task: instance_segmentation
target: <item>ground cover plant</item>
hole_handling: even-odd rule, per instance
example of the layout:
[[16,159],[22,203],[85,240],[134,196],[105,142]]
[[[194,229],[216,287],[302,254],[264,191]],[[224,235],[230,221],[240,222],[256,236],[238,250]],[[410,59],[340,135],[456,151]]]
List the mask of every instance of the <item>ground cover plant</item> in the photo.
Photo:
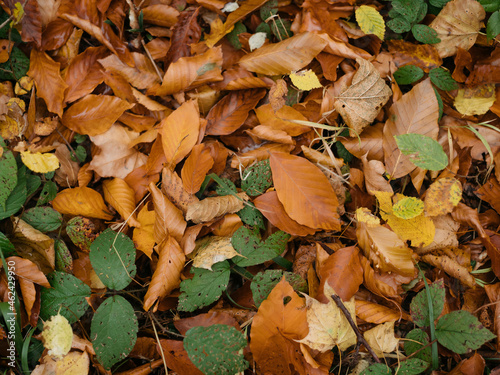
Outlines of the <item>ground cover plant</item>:
[[496,0],[303,0],[134,0],[10,0],[1,2],[0,39],[0,366],[8,374],[406,374],[499,374],[500,283],[500,3]]

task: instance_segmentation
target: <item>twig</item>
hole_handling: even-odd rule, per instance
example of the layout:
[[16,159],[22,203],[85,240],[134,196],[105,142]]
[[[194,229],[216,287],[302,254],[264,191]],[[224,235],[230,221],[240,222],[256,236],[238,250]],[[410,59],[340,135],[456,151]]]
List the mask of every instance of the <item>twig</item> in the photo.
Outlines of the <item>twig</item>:
[[338,295],[332,295],[331,297],[343,313],[346,318],[351,326],[357,337],[356,351],[358,351],[361,344],[363,344],[367,350],[372,356],[377,363],[381,363],[381,361],[367,342],[363,336],[353,320],[351,315],[343,303],[341,299]]
[[153,58],[148,49],[143,39],[141,39],[141,43],[148,57],[152,63],[153,67],[154,67],[157,74],[159,78],[161,83],[163,83],[163,78],[160,72],[158,67],[157,67],[156,63]]

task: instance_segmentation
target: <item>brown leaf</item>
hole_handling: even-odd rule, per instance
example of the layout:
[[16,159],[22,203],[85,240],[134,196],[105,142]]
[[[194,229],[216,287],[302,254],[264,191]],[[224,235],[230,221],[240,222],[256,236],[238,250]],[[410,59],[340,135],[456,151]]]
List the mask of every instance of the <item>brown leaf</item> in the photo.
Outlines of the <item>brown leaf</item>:
[[32,261],[16,256],[13,256],[6,258],[7,264],[11,264],[8,262],[14,262],[14,273],[19,277],[47,288],[51,288],[50,284],[47,279],[45,275]]
[[471,275],[467,269],[459,264],[453,259],[448,256],[444,255],[435,255],[427,254],[420,257],[425,262],[444,271],[449,275],[459,280],[463,284],[473,289],[476,285],[475,278]]
[[65,92],[68,86],[61,77],[60,72],[60,64],[53,61],[45,52],[32,49],[30,57],[30,69],[26,74],[34,79],[36,86],[38,95],[43,98],[47,106],[48,110],[61,116],[63,113],[63,103]]
[[[487,182],[475,191],[476,196],[485,201],[489,203],[497,213],[500,213],[500,185],[495,177],[490,177]],[[497,164],[496,169],[500,169],[500,165]]]
[[287,106],[283,106],[275,112],[270,104],[265,104],[255,109],[255,112],[260,123],[276,130],[283,131],[293,137],[295,137],[305,133],[312,129],[308,126],[293,122],[295,120],[304,121],[308,120],[303,114],[293,107]]
[[[34,284],[30,281],[23,279],[19,279],[19,284],[21,291],[23,303],[24,306],[29,319],[31,320],[32,315],[32,311],[34,304],[36,301],[36,289]],[[37,313],[33,314],[38,316]]]
[[237,196],[231,195],[222,196],[205,198],[204,200],[187,205],[186,220],[190,220],[197,224],[208,221],[220,216],[230,213],[234,213],[239,211],[244,208],[244,203],[250,198],[243,192],[237,194]]
[[93,189],[86,187],[77,187],[75,188],[63,190],[57,194],[55,198],[52,202],[52,207],[57,211],[63,214],[68,214],[76,216],[79,215],[107,220],[111,220],[114,216],[109,213],[107,208],[101,195]]
[[198,198],[194,195],[187,192],[184,188],[183,182],[176,172],[171,170],[168,168],[163,168],[162,177],[162,185],[161,189],[162,191],[174,205],[185,213],[186,213],[188,205],[192,203],[199,202]]
[[175,239],[168,235],[167,236],[162,243],[158,245],[159,251],[159,258],[158,263],[147,292],[144,298],[144,308],[147,312],[151,308],[157,299],[160,299],[166,296],[173,290],[179,286],[181,272],[184,267],[185,257],[184,253]]
[[80,134],[93,136],[101,134],[109,130],[110,128],[122,114],[126,110],[132,108],[132,105],[117,97],[105,95],[87,95],[67,109],[62,116],[61,121],[68,128]]
[[[448,373],[450,375],[460,375],[464,374],[471,375],[480,375],[484,374],[485,366],[485,361],[483,357],[479,353],[475,352],[470,358],[462,360],[457,366]],[[490,373],[494,374],[495,370]]]
[[60,144],[56,149],[55,155],[58,159],[60,163],[60,168],[55,171],[55,181],[62,186],[67,187],[72,187],[77,183],[78,175],[80,167],[78,162],[72,160],[72,155],[68,148],[65,144]]
[[264,90],[256,89],[246,90],[231,92],[222,99],[211,109],[206,118],[208,122],[206,132],[207,135],[226,135],[234,132],[242,125],[247,118],[250,110],[254,109],[260,100],[264,97],[266,93]]
[[180,375],[204,375],[190,360],[188,355],[183,346],[183,341],[160,339],[161,349],[157,348],[157,350],[162,350],[164,354],[166,363],[167,363],[168,367]]
[[308,333],[308,326],[304,300],[297,295],[283,278],[274,288],[265,301],[261,303],[258,313],[254,316],[250,336],[250,347],[254,359],[262,372],[268,374],[295,374],[290,368],[291,364],[298,373],[306,373],[303,364],[304,359],[300,353],[299,344],[295,341],[304,338]]
[[269,92],[269,100],[272,108],[275,112],[285,105],[286,101],[284,97],[288,92],[287,82],[282,79],[278,79],[277,81],[273,82]]
[[21,20],[21,35],[23,42],[35,42],[39,46],[41,45],[42,29],[42,21],[40,12],[39,3],[37,0],[28,0],[23,3],[22,7],[24,11],[24,15]]
[[231,326],[239,330],[241,330],[239,325],[235,318],[228,314],[222,311],[213,311],[206,313],[197,315],[197,316],[180,319],[175,321],[174,324],[175,328],[179,331],[180,334],[185,335],[189,329],[200,326],[207,327],[216,324],[223,324]]
[[141,11],[143,14],[143,18],[144,22],[160,26],[169,27],[174,26],[177,22],[179,15],[179,11],[173,7],[163,4],[154,4],[142,8]]
[[267,141],[294,145],[295,143],[291,136],[284,131],[274,129],[269,126],[265,125],[259,125],[249,130],[244,130],[255,142],[259,143],[262,141]]
[[350,153],[360,159],[366,154],[367,160],[377,160],[383,162],[384,158],[384,153],[381,140],[383,136],[384,123],[378,123],[372,126],[366,127],[360,136],[360,138],[356,137],[340,139],[340,141]]
[[116,179],[103,181],[103,191],[105,200],[119,213],[123,220],[125,220],[129,226],[136,227],[140,227],[140,223],[136,220],[135,208],[136,208],[133,189],[130,188],[125,181],[119,178],[114,178]]
[[288,74],[293,71],[299,70],[306,66],[324,47],[326,43],[322,38],[313,33],[306,32],[294,36],[278,43],[266,45],[246,55],[240,59],[239,64],[250,71],[271,76],[278,75]]
[[[497,336],[500,334],[500,302],[499,304],[500,298],[500,283],[496,282],[498,283],[493,284],[489,284],[485,285],[484,290],[485,290],[489,300],[491,303],[495,303],[494,310],[494,331]],[[500,342],[497,341],[496,345],[497,351],[500,347]]]
[[191,100],[184,103],[160,123],[163,148],[168,165],[176,166],[191,150],[197,142],[200,129],[200,121],[197,103]]
[[152,254],[154,245],[155,245],[154,234],[155,214],[154,210],[148,210],[148,204],[145,204],[139,212],[137,216],[137,220],[140,224],[140,227],[134,228],[133,235],[132,239],[137,249],[141,251],[145,254],[151,259]]
[[338,204],[337,198],[328,180],[320,170],[315,165],[303,158],[282,153],[271,152],[270,163],[275,187],[279,199],[288,215],[300,224],[312,228],[319,228],[327,230],[340,230],[340,222],[337,210]]
[[316,164],[320,164],[320,165],[332,168],[336,168],[339,170],[344,164],[344,160],[339,158],[331,157],[326,151],[322,153],[312,148],[301,145],[301,149],[307,159]]
[[392,178],[400,178],[413,171],[416,167],[410,160],[409,156],[402,154],[398,147],[394,136],[411,133],[424,135],[436,140],[439,132],[438,123],[439,112],[438,103],[433,89],[429,79],[426,80],[414,86],[412,90],[391,106],[389,118],[385,124],[384,131],[383,145],[385,156],[385,164],[388,172]]
[[253,202],[259,211],[275,226],[281,230],[292,235],[301,236],[311,235],[316,232],[314,229],[301,225],[289,217],[278,198],[276,191],[271,191],[257,197]]
[[441,66],[443,62],[434,45],[424,44],[416,44],[401,40],[388,40],[387,43],[390,51],[393,55],[396,66],[400,67],[411,64],[419,67],[428,73],[432,69]]
[[[356,310],[356,316],[361,319],[362,319],[368,323],[379,324],[387,322],[393,322],[398,321],[402,317],[400,312],[389,308],[385,306],[372,302],[361,300],[355,300]],[[409,320],[411,319],[406,313],[404,319]]]
[[334,104],[335,109],[340,113],[350,129],[350,136],[360,135],[364,128],[373,122],[382,108],[387,102],[391,96],[392,92],[373,65],[369,61],[359,58],[355,60],[359,63],[359,68],[353,78],[352,83],[348,88],[343,89]]
[[210,150],[203,144],[195,146],[186,160],[181,171],[181,175],[184,188],[188,193],[193,194],[198,192],[203,182],[208,171],[212,168],[214,161],[210,153]]
[[180,58],[190,56],[191,52],[190,46],[198,42],[201,36],[201,28],[198,23],[197,20],[200,8],[190,7],[180,13],[178,20],[172,31],[171,44],[165,60],[165,66],[169,66],[172,62],[176,62]]
[[182,238],[187,224],[183,217],[182,212],[173,205],[161,192],[156,186],[155,184],[151,183],[149,187],[153,198],[155,215],[154,233],[153,232],[156,243],[161,243],[169,235],[179,242]]
[[441,41],[433,46],[438,50],[440,57],[444,58],[450,56],[457,54],[457,48],[470,49],[476,41],[481,27],[481,22],[485,17],[486,13],[482,5],[478,2],[474,0],[452,0],[446,4],[429,26],[436,30]]
[[231,168],[239,168],[240,165],[245,168],[255,162],[267,159],[269,159],[271,151],[276,152],[290,152],[294,147],[293,145],[272,143],[268,143],[262,145],[259,147],[243,153],[239,153],[233,156],[231,160]]

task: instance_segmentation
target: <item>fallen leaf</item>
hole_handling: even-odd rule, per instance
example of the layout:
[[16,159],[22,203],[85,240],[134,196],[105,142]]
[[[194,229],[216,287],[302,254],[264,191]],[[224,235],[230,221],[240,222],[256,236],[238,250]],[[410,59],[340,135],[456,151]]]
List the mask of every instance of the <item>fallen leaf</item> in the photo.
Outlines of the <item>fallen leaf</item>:
[[162,185],[161,189],[162,191],[174,205],[185,213],[189,204],[199,202],[198,198],[194,195],[187,192],[184,188],[183,182],[176,172],[171,170],[168,168],[163,168],[162,177]]
[[155,244],[154,235],[153,236],[154,231],[155,215],[154,210],[149,211],[147,205],[144,205],[137,215],[137,220],[140,224],[140,227],[134,228],[133,235],[133,240],[136,248],[146,254],[150,259],[153,252],[153,248]]
[[431,184],[426,192],[425,201],[425,207],[426,215],[431,216],[445,215],[453,210],[455,206],[459,203],[462,198],[462,189],[461,184],[457,179],[447,177],[437,180]]
[[[355,304],[356,316],[361,319],[368,323],[379,324],[389,322],[395,322],[401,319],[402,312],[394,310],[382,305],[372,302],[361,300],[356,299]],[[409,320],[409,317],[404,318]]]
[[486,113],[492,106],[496,99],[495,88],[495,84],[486,84],[473,88],[469,88],[459,89],[456,97],[455,98],[454,105],[458,112],[467,116],[482,115]]
[[57,194],[55,199],[52,202],[52,207],[57,211],[63,214],[69,214],[75,216],[79,215],[107,220],[111,220],[114,216],[109,213],[102,197],[97,191],[87,187],[77,187],[75,188],[63,190]]
[[171,203],[167,197],[158,189],[154,183],[150,183],[149,189],[153,198],[155,217],[154,229],[153,234],[156,243],[161,244],[167,236],[171,236],[179,243],[181,240],[187,224],[183,217],[182,212]]
[[193,261],[193,266],[197,268],[203,268],[212,271],[212,265],[214,264],[240,255],[233,247],[231,243],[231,237],[209,236],[196,241],[196,247],[193,251],[195,255]]
[[194,194],[198,192],[203,182],[208,171],[212,168],[214,161],[210,153],[210,151],[204,144],[200,144],[193,147],[193,148],[189,156],[186,160],[181,171],[182,182],[185,190],[190,194]]
[[24,164],[31,170],[37,173],[46,173],[51,172],[59,168],[60,165],[57,157],[55,154],[47,153],[32,153],[29,151],[22,151],[21,154],[21,158]]
[[105,200],[114,208],[127,223],[129,225],[135,227],[140,227],[140,223],[137,221],[135,211],[136,206],[134,196],[134,192],[123,179],[116,178],[112,180],[105,180],[103,183],[103,191]]
[[188,205],[185,217],[187,221],[191,220],[195,223],[200,223],[208,221],[228,213],[234,213],[239,211],[244,208],[244,203],[250,198],[243,192],[236,195],[230,195],[206,198],[201,201],[192,203]]
[[399,340],[395,337],[394,332],[394,322],[385,322],[387,323],[380,324],[373,328],[363,333],[364,337],[375,353],[379,357],[384,357],[384,353],[389,353],[393,352],[396,348],[398,344]]

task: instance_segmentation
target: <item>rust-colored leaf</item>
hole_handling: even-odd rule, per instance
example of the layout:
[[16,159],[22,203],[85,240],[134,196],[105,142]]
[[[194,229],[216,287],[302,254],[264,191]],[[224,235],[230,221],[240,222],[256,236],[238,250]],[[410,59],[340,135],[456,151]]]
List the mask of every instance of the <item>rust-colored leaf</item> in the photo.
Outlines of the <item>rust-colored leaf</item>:
[[185,221],[181,211],[174,206],[161,192],[156,186],[155,184],[151,183],[149,187],[153,198],[155,215],[154,236],[156,243],[160,243],[169,235],[179,242],[182,238],[186,225],[186,221]]
[[180,13],[177,24],[173,28],[170,48],[167,53],[165,61],[165,66],[169,66],[173,62],[177,61],[180,57],[186,57],[191,55],[191,51],[190,46],[198,42],[201,36],[201,28],[197,21],[200,8],[201,7],[195,8],[190,7]]
[[68,86],[61,77],[60,72],[60,64],[52,60],[45,52],[32,49],[30,57],[30,68],[27,74],[34,79],[36,86],[38,95],[44,99],[48,109],[52,112],[62,116],[63,112],[63,103],[65,92]]
[[162,177],[162,185],[161,189],[162,191],[174,205],[185,213],[189,204],[194,203],[199,201],[196,196],[187,192],[184,188],[183,182],[176,172],[173,171],[168,168],[163,168]]
[[62,123],[70,129],[80,134],[95,136],[108,131],[111,127],[122,114],[126,110],[132,107],[129,103],[115,96],[101,95],[87,95],[65,111],[61,119]]
[[[377,324],[381,324],[387,322],[393,322],[397,321],[402,317],[402,313],[398,311],[394,310],[382,305],[376,303],[363,300],[355,300],[356,310],[356,316],[365,321],[369,323]],[[409,317],[406,313],[404,319],[409,320]]]
[[89,217],[98,218],[106,220],[110,220],[114,217],[109,213],[102,197],[97,191],[87,187],[78,187],[70,189],[66,189],[58,193],[56,197],[52,202],[52,207],[57,211],[63,214],[68,214],[76,216],[79,215]]
[[186,191],[191,194],[194,194],[198,192],[208,171],[212,168],[214,161],[210,153],[210,151],[203,143],[194,147],[189,156],[186,160],[182,169],[181,174],[183,185]]
[[127,223],[129,225],[135,227],[140,227],[140,223],[136,220],[135,208],[136,208],[133,189],[131,189],[125,181],[119,178],[116,178],[112,180],[105,180],[103,183],[103,191],[105,200],[114,208]]
[[157,300],[166,296],[173,290],[179,286],[181,272],[184,266],[185,258],[184,253],[175,239],[171,236],[167,235],[165,239],[158,246],[159,258],[157,266],[152,278],[147,292],[144,298],[144,308],[147,312]]
[[208,122],[206,131],[207,135],[226,135],[234,132],[242,125],[248,116],[250,110],[254,109],[260,100],[264,97],[266,93],[264,90],[256,89],[247,90],[231,92],[222,99],[211,109],[206,118]]
[[19,277],[37,284],[43,286],[47,288],[51,287],[45,275],[32,261],[16,256],[11,256],[6,259],[7,264],[12,264],[8,262],[14,262],[14,273]]
[[270,163],[275,187],[279,199],[288,215],[300,224],[312,228],[319,228],[327,230],[340,230],[340,224],[339,215],[337,211],[338,201],[334,191],[328,180],[318,167],[305,159],[295,156],[282,153],[271,152]]
[[141,9],[143,16],[143,21],[152,24],[166,27],[170,27],[175,25],[179,16],[179,11],[172,7],[164,4],[153,4],[155,5],[150,5]]

